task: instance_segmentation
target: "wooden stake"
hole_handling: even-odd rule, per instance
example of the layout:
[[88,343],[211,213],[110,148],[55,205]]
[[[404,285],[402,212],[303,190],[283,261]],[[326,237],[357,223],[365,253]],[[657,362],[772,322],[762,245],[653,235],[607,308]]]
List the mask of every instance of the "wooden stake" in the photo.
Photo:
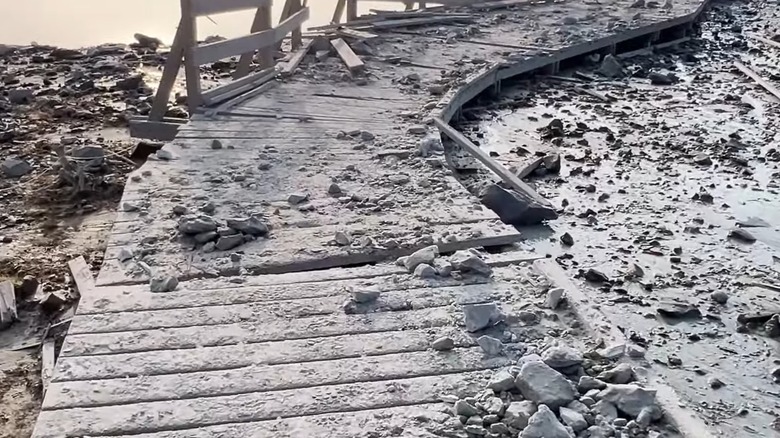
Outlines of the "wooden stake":
[[[299,49],[302,45],[302,28],[299,26],[292,31],[291,38],[291,46],[293,51]],[[288,0],[292,2],[290,14],[291,15],[301,10],[302,8],[301,0]]]
[[170,96],[176,81],[177,76],[182,64],[185,52],[184,51],[183,20],[180,20],[172,46],[166,62],[158,89],[154,99],[152,108],[149,117],[149,121],[162,121],[167,110],[168,101],[170,100]]
[[185,71],[186,77],[188,96],[188,105],[190,113],[194,113],[197,108],[201,103],[201,85],[199,67],[193,60],[193,51],[197,45],[197,23],[196,16],[193,14],[191,0],[181,0],[182,21],[181,26],[183,38]]
[[[241,55],[237,66],[233,76],[234,79],[238,79],[244,77],[249,73],[252,61],[254,57],[254,52],[250,53],[245,53]],[[263,30],[264,22],[265,18],[262,13],[261,8],[258,8],[255,14],[250,30],[251,33],[255,33]],[[285,4],[285,8],[282,13],[282,18],[279,20],[282,21],[286,18],[285,13],[287,10],[287,4]]]

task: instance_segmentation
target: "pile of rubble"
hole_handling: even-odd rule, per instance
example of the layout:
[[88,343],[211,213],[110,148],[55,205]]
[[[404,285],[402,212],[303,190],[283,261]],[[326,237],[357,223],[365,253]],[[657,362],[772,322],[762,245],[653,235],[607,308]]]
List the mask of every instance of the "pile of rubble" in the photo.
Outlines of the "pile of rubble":
[[204,214],[185,214],[179,219],[178,230],[185,238],[191,239],[197,245],[202,245],[202,251],[207,254],[216,250],[223,251],[231,250],[247,242],[268,234],[269,229],[266,223],[254,216],[242,218],[228,218],[223,225],[211,216]]
[[458,279],[462,278],[462,275],[467,273],[486,276],[492,275],[492,269],[482,258],[478,251],[473,249],[458,251],[448,258],[440,257],[439,250],[437,245],[432,245],[421,249],[408,256],[404,256],[397,259],[396,264],[405,268],[411,273],[420,278],[451,277]]
[[[453,404],[452,413],[457,419],[456,428],[462,428],[471,437],[571,438],[576,437],[648,437],[660,436],[658,421],[662,419],[664,413],[656,400],[656,390],[646,388],[637,383],[634,369],[629,363],[621,363],[605,368],[586,358],[577,350],[564,345],[554,345],[538,353],[529,353],[519,359],[516,365],[498,371],[492,376],[483,392],[472,397],[460,398],[446,395],[442,400]],[[487,354],[494,353],[482,345]]]

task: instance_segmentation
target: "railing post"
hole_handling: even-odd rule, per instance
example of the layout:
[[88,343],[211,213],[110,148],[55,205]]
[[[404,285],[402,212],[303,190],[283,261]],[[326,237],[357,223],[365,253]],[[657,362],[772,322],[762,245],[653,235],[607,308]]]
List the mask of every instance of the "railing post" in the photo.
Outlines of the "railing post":
[[341,22],[346,4],[346,0],[338,0],[335,8],[331,23],[336,24],[341,23]]
[[149,116],[149,121],[162,121],[166,113],[169,100],[185,55],[183,37],[183,20],[180,19],[176,34],[166,61],[160,83],[157,90]]
[[346,0],[347,14],[347,22],[350,22],[356,20],[358,16],[358,0]]
[[193,113],[202,102],[200,73],[199,66],[193,61],[193,51],[197,44],[197,21],[192,9],[191,0],[181,0],[181,9],[182,17],[180,27],[184,50],[185,73],[188,97],[188,105],[190,113]]
[[[255,33],[270,28],[270,6],[265,11],[264,8],[258,8],[255,15],[251,28],[251,33]],[[254,57],[254,52],[252,53],[246,53],[241,55],[236,70],[233,75],[234,79],[237,79],[246,76],[250,70],[252,60]],[[271,63],[273,63],[273,58],[271,58]]]
[[[302,38],[302,28],[299,26],[292,31],[291,38],[291,46],[293,51],[297,50],[303,45]],[[302,5],[301,0],[287,0],[292,2],[290,16],[296,13],[302,9]]]

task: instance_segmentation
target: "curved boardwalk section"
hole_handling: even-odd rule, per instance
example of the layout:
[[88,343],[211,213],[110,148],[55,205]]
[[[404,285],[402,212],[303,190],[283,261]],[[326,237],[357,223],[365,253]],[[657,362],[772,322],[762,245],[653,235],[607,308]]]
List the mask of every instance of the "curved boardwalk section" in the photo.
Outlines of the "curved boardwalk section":
[[[695,19],[704,5],[698,0],[676,0],[671,8],[629,8],[631,1],[527,4],[489,11],[472,11],[473,24],[384,32],[371,42],[364,79],[351,79],[338,59],[302,65],[292,78],[223,112],[197,115],[159,155],[138,170],[126,187],[122,212],[113,231],[96,289],[84,292],[44,401],[34,437],[125,436],[156,438],[203,437],[304,437],[437,436],[453,418],[442,413],[442,396],[474,395],[483,389],[491,369],[509,365],[508,357],[486,358],[463,327],[463,305],[495,302],[509,315],[527,307],[529,288],[518,273],[523,256],[494,257],[495,277],[423,281],[390,264],[346,269],[353,265],[384,261],[435,243],[444,251],[511,244],[521,238],[514,228],[504,225],[455,180],[439,151],[420,151],[426,137],[439,138],[428,117],[435,114],[448,121],[466,101],[504,78],[565,61],[569,58],[650,37]],[[178,215],[185,211],[212,216],[221,226],[228,218],[256,216],[271,226],[269,234],[227,250],[204,251],[202,245],[181,242],[177,234]],[[343,302],[355,287],[381,291],[381,300],[358,312],[345,312]],[[173,293],[150,293],[148,277],[163,272],[185,279]],[[444,335],[453,338],[456,347],[446,353],[430,349],[432,342]],[[540,335],[524,327],[523,336]]]

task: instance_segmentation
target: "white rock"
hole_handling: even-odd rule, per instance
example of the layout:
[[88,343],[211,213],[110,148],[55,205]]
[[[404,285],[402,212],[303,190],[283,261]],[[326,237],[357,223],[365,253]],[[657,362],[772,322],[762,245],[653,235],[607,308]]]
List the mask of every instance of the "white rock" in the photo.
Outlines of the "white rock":
[[470,251],[464,250],[457,252],[450,257],[450,261],[454,269],[458,270],[465,273],[469,272],[487,276],[492,275],[492,268],[476,254]]
[[553,346],[545,351],[542,356],[544,363],[555,369],[563,369],[582,364],[583,360],[582,354],[577,350],[564,345],[557,346]]
[[435,245],[431,245],[415,252],[409,256],[404,261],[404,265],[410,273],[414,271],[418,265],[423,264],[432,265],[434,261],[439,254],[439,248]]
[[128,249],[123,247],[124,248],[121,248],[117,256],[117,258],[120,262],[124,262],[133,258],[133,254],[131,250]]
[[516,379],[515,383],[518,388],[526,399],[533,401],[539,404],[544,404],[554,409],[569,404],[575,397],[575,392],[572,384],[561,374],[549,366],[542,362],[530,362],[523,365],[519,374]]
[[435,278],[437,275],[437,270],[430,265],[425,263],[420,263],[414,270],[414,275],[415,277],[427,279],[428,278]]
[[432,343],[432,347],[434,350],[443,351],[454,349],[455,343],[453,339],[445,336],[437,339]]
[[577,433],[587,428],[589,424],[581,413],[569,408],[565,407],[561,407],[559,410],[559,414],[561,419],[564,424],[569,426]]
[[567,430],[558,420],[550,408],[544,405],[540,405],[537,412],[531,417],[527,426],[520,435],[521,438],[573,438]]
[[553,310],[557,308],[564,295],[564,290],[561,288],[553,288],[548,291],[547,294],[544,305],[545,307]]
[[514,382],[515,378],[509,371],[505,370],[500,370],[494,374],[488,382],[487,387],[497,393],[504,391],[508,391],[515,388]]
[[612,403],[617,409],[626,414],[636,418],[644,411],[652,420],[657,420],[661,418],[662,412],[656,401],[656,391],[629,384],[618,384],[614,385],[610,385],[599,394],[601,401]]
[[157,293],[168,292],[174,291],[178,285],[178,278],[171,276],[155,276],[150,281],[150,290]]
[[480,414],[477,408],[469,403],[465,400],[458,400],[455,404],[454,408],[457,415],[462,415],[468,417]]
[[380,295],[380,291],[366,291],[356,290],[351,292],[352,300],[357,303],[368,303],[374,301],[378,299]]
[[536,404],[528,400],[511,402],[505,411],[503,422],[509,426],[518,429],[522,429],[527,426],[531,417],[537,412],[537,408]]
[[635,375],[633,369],[629,363],[621,363],[610,369],[604,371],[597,376],[597,378],[605,382],[617,384],[623,384],[631,382],[635,379]]

